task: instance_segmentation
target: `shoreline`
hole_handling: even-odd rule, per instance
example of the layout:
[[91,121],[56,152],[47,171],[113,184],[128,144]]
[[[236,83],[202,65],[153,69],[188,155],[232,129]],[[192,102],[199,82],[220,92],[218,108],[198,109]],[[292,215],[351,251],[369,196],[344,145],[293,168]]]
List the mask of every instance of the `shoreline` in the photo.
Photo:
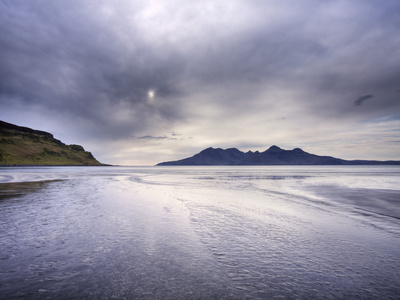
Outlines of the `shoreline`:
[[116,165],[107,164],[95,165],[87,165],[69,164],[54,165],[48,164],[0,164],[0,168],[3,167],[61,167],[65,166],[65,167],[69,166],[76,167],[81,167],[85,166],[89,167],[93,167],[112,166],[118,166]]

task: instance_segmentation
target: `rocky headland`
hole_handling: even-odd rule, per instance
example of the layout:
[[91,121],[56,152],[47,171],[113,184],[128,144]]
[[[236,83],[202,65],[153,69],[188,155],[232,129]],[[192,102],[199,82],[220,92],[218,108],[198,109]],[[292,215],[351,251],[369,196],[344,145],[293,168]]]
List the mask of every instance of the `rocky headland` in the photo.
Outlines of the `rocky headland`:
[[104,165],[95,159],[91,152],[86,151],[81,145],[67,145],[59,140],[55,139],[52,134],[44,131],[36,130],[27,127],[23,127],[2,121],[0,121],[0,166],[45,165],[66,165],[89,166],[95,166]]

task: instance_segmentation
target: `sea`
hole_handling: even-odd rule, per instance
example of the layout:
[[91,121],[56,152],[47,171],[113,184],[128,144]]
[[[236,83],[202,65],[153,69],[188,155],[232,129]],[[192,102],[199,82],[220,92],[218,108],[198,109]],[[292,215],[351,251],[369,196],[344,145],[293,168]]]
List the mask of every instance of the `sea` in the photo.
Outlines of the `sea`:
[[400,299],[400,166],[226,166],[124,167],[105,166],[97,167],[0,167],[0,299]]

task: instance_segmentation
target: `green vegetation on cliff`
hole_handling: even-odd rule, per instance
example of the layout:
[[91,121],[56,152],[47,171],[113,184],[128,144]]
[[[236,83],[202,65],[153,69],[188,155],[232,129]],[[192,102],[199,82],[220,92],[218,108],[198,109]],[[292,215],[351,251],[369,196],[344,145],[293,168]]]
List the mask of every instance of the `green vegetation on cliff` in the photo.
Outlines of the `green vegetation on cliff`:
[[103,165],[95,159],[91,153],[84,150],[83,146],[75,145],[66,145],[60,141],[54,138],[52,134],[43,131],[35,130],[26,127],[22,127],[1,121],[0,122],[0,165]]

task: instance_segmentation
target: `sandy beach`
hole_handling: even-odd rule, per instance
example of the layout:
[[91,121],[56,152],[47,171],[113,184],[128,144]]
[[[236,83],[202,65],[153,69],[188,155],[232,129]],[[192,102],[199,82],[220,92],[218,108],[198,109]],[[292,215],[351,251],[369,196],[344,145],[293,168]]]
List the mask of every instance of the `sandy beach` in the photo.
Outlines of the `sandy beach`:
[[56,298],[85,299],[271,299],[275,298],[318,299],[396,299],[400,294],[399,275],[400,224],[398,220],[399,168],[341,168],[315,167],[305,168],[287,167],[231,168],[227,167],[199,168],[69,168],[9,169],[1,173],[0,194],[0,254],[0,294],[5,299],[52,299]]

